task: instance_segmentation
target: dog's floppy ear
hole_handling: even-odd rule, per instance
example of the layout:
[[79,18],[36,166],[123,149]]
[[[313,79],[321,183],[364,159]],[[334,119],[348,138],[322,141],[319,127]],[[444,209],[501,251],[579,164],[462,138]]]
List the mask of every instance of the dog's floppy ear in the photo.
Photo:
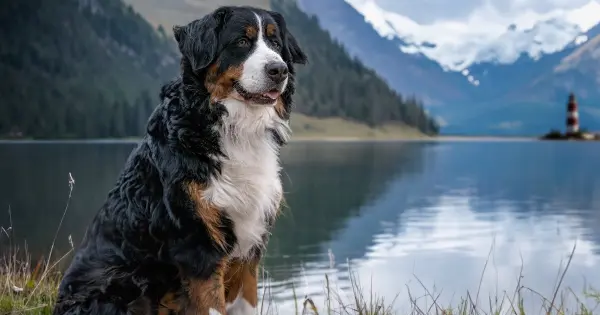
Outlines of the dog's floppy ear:
[[174,36],[178,44],[179,49],[184,58],[188,60],[193,70],[197,71],[205,68],[213,62],[216,57],[218,50],[218,37],[221,29],[229,12],[228,8],[224,7],[214,11],[213,13],[207,15],[201,19],[193,21],[184,26],[174,26],[173,29]]
[[295,38],[288,29],[284,18],[280,13],[276,12],[269,11],[270,16],[271,15],[278,25],[280,30],[283,42],[284,55],[284,59],[289,59],[292,63],[301,64],[305,64],[309,61],[306,55],[299,46]]
[[304,52],[302,51],[293,35],[288,31],[286,31],[286,40],[287,44],[286,45],[290,52],[292,58],[292,62],[299,64],[305,64],[308,62],[308,58]]

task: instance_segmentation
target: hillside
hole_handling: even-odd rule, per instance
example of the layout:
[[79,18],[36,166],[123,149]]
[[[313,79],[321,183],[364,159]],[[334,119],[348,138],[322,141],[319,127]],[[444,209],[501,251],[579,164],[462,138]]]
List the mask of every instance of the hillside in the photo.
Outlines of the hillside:
[[321,117],[338,117],[367,123],[370,127],[392,122],[397,122],[412,126],[428,134],[435,134],[438,130],[436,123],[425,113],[421,103],[413,98],[404,98],[395,92],[373,71],[363,66],[359,61],[349,58],[347,51],[332,39],[328,32],[322,30],[315,18],[310,18],[298,8],[294,1],[282,0],[272,0],[272,9],[282,14],[286,19],[287,25],[310,58],[309,64],[299,68],[297,75],[299,86],[295,103],[297,111],[310,116]]
[[[573,89],[580,95],[593,96],[600,100],[600,93],[599,89],[600,85],[600,56],[600,34],[588,40],[585,44],[584,44],[567,56],[562,59],[559,64],[551,70],[554,75],[559,77],[567,75],[574,77],[578,75],[590,80],[587,82],[578,82],[577,86],[562,86],[566,89]],[[590,65],[596,65],[595,67]]]
[[423,133],[416,129],[401,123],[387,123],[374,127],[370,127],[365,124],[349,120],[336,117],[320,118],[308,116],[298,113],[293,113],[291,121],[291,128],[293,131],[293,135],[292,139],[297,140],[354,140],[358,139],[363,140],[387,140],[410,139],[417,139],[426,137]]
[[344,46],[349,53],[357,58],[368,67],[373,69],[389,83],[392,88],[401,93],[413,93],[418,95],[429,105],[434,105],[456,101],[464,101],[467,95],[464,91],[469,88],[469,84],[460,73],[453,73],[445,72],[439,64],[421,55],[403,54],[398,47],[403,43],[395,38],[381,37],[371,25],[365,22],[364,17],[349,4],[342,0],[331,0],[327,1],[315,0],[298,0],[300,9],[310,15],[315,15],[321,27],[325,29]]
[[[21,0],[17,1],[2,1],[0,8],[0,66],[2,105],[0,112],[0,136],[8,135],[40,138],[73,137],[115,137],[139,134],[153,104],[157,90],[162,81],[175,75],[177,56],[170,40],[160,36],[138,13],[118,0]],[[129,104],[141,104],[135,107]]]
[[[396,121],[405,126],[418,124],[433,125],[422,129],[430,133],[438,129],[432,121],[428,121],[415,98],[406,102],[392,90],[372,71],[368,70],[361,64],[348,57],[348,52],[332,40],[328,33],[323,31],[314,20],[309,18],[294,5],[294,1],[286,0],[282,1],[272,1],[270,6],[273,10],[282,12],[287,19],[290,27],[310,58],[310,64],[298,67],[299,87],[296,102],[297,111],[310,116],[300,119],[305,122],[313,117],[337,117],[369,124],[373,127],[386,121]],[[153,24],[169,25],[186,22],[206,13],[220,4],[239,4],[239,2],[265,8],[265,0],[252,0],[248,1],[234,0],[221,1],[201,0],[194,1],[195,6],[190,5],[190,1],[179,0],[168,2],[162,2],[158,0],[125,0],[143,13]],[[379,132],[374,129],[363,126],[359,130],[369,130],[369,134]],[[410,76],[398,76],[406,83],[411,81]],[[322,126],[323,120],[316,119],[311,123]],[[333,131],[329,132],[322,131],[328,134],[332,132],[337,136],[341,132]],[[339,127],[343,129],[350,129],[351,123],[347,123],[347,127]],[[298,133],[304,133],[305,129],[299,129]],[[391,86],[397,81],[389,81]],[[388,63],[393,60],[381,60]],[[402,136],[404,132],[395,136]],[[162,18],[168,15],[168,19]],[[315,132],[309,131],[311,135]]]
[[[529,66],[521,65],[526,70],[533,71],[528,73],[518,72],[518,65],[511,66],[512,72],[511,78],[522,83],[496,102],[485,103],[478,109],[473,110],[470,117],[465,117],[445,130],[462,134],[475,132],[517,135],[539,135],[550,129],[555,128],[563,129],[566,111],[567,95],[572,92],[578,97],[580,113],[580,123],[583,128],[594,131],[600,130],[600,34],[594,34],[600,29],[599,25],[587,33],[596,35],[580,46],[567,48],[563,51],[545,56],[536,62],[528,61]],[[528,82],[524,82],[519,76],[529,77]]]
[[[59,138],[127,137],[140,135],[151,111],[156,105],[159,85],[177,75],[179,55],[169,32],[163,27],[155,27],[122,0],[25,0],[4,2],[0,6],[0,28],[6,36],[0,38],[0,74],[8,80],[0,88],[5,104],[0,111],[0,137]],[[417,98],[403,98],[392,90],[372,71],[367,69],[359,62],[351,59],[341,46],[333,42],[328,33],[321,30],[315,20],[311,20],[293,4],[276,4],[288,19],[290,27],[311,59],[310,65],[299,69],[298,75],[299,87],[296,102],[297,111],[311,117],[324,118],[329,117],[364,124],[366,134],[371,134],[383,126],[403,126],[387,130],[403,131],[414,127],[428,134],[436,134],[438,127],[426,114]],[[175,12],[179,22],[173,24],[185,23],[184,10],[197,18],[223,2],[194,0],[162,2],[155,0],[143,3],[139,0],[126,0],[145,9],[149,15],[159,20],[162,10]],[[265,6],[264,0],[256,0],[252,5]],[[304,123],[308,128],[297,128],[300,132],[310,129],[311,123]],[[238,0],[228,0],[233,5]]]
[[[600,25],[580,27],[564,12],[535,21],[530,25],[511,24],[496,34],[479,34],[480,36],[464,36],[477,33],[476,29],[463,28],[450,30],[448,36],[428,24],[420,24],[399,13],[384,10],[377,1],[343,0],[298,0],[303,11],[316,17],[322,27],[327,30],[353,55],[384,78],[398,93],[414,93],[423,99],[427,109],[440,120],[441,133],[475,135],[540,135],[550,129],[563,127],[566,97],[573,91],[580,101],[582,124],[591,130],[600,130],[600,64],[598,60],[597,37],[600,33]],[[600,7],[598,3],[591,2],[580,9],[597,11]],[[457,42],[456,35],[465,37]]]

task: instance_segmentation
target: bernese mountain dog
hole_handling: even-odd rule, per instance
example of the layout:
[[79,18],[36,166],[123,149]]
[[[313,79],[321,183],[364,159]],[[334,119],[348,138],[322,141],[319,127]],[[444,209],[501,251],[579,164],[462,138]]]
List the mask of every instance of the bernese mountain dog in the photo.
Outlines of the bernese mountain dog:
[[256,8],[226,6],[184,26],[174,26],[173,32],[182,56],[180,76],[162,87],[160,97],[162,101],[149,118],[146,135],[132,152],[114,187],[89,227],[61,283],[53,314],[230,314],[255,314],[258,300],[257,283],[258,264],[265,249],[270,229],[279,211],[283,196],[280,174],[279,149],[290,137],[289,117],[295,88],[294,65],[307,63],[307,57],[286,27],[285,19],[278,13]]

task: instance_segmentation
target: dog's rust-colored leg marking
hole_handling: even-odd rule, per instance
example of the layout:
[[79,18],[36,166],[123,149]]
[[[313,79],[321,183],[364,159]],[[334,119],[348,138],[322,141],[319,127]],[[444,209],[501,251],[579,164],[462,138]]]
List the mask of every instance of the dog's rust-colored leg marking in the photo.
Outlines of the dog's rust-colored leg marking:
[[[226,248],[228,247],[226,236],[223,231],[222,213],[219,209],[204,198],[206,186],[200,182],[190,181],[184,187],[187,195],[194,206],[194,211],[196,215],[202,222],[207,233],[211,240],[215,245],[215,250],[222,250],[223,258],[219,261],[215,261],[213,265],[207,265],[203,268],[211,268],[212,274],[208,277],[194,277],[184,276],[182,282],[185,289],[186,303],[184,314],[189,315],[209,315],[217,313],[225,315],[225,295],[224,276],[227,269]],[[163,299],[168,300],[174,300],[166,295]]]
[[204,185],[194,182],[188,184],[187,188],[190,199],[194,202],[196,215],[202,220],[211,238],[220,249],[224,251],[227,246],[225,236],[221,230],[222,222],[221,214],[218,208],[210,204],[202,197],[205,189]]
[[254,259],[254,258],[248,261],[244,261],[239,259],[235,259],[230,262],[229,268],[225,276],[225,299],[228,304],[233,303],[238,297],[244,299],[252,308],[256,309],[258,301],[258,286],[257,288],[258,280],[258,272],[259,258]]
[[228,266],[224,260],[216,269],[212,276],[208,279],[189,279],[186,284],[189,301],[189,305],[185,311],[185,315],[209,315],[213,312],[218,312],[223,315],[226,315],[225,305],[225,294],[224,275]]

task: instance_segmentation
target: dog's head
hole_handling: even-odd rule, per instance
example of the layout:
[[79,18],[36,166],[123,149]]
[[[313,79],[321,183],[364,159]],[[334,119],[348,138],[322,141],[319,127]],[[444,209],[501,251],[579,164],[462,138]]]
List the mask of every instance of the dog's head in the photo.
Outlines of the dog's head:
[[183,72],[187,72],[196,77],[210,95],[211,101],[220,101],[230,98],[239,100],[250,106],[275,106],[280,99],[287,105],[293,89],[293,63],[303,64],[307,62],[307,58],[286,26],[284,18],[278,13],[249,7],[222,7],[199,20],[194,21],[185,26],[174,26],[174,34],[183,57],[182,61]]

